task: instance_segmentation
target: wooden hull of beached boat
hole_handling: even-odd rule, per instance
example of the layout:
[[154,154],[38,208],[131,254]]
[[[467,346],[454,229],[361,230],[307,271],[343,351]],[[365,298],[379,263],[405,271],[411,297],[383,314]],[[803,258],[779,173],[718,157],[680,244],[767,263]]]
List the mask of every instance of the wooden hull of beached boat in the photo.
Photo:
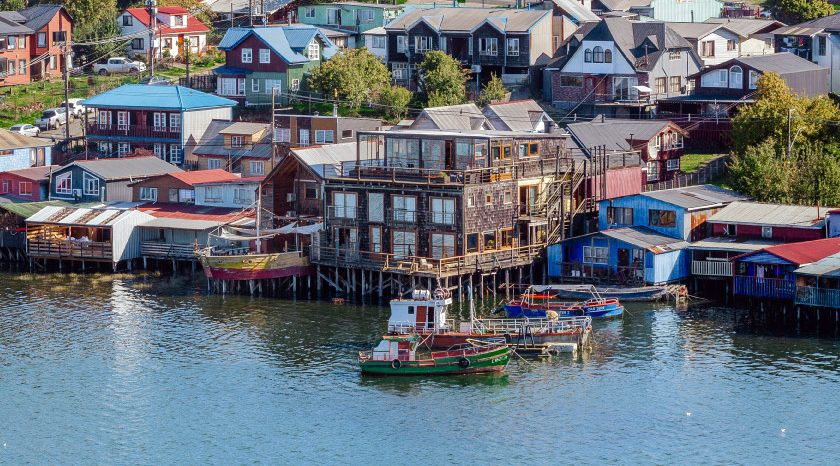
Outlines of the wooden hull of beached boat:
[[226,280],[249,280],[268,279],[307,275],[311,273],[309,258],[299,252],[257,254],[226,256],[214,256],[202,254],[199,258],[206,277],[211,279]]
[[420,357],[416,360],[372,360],[360,357],[360,365],[362,373],[372,375],[418,376],[423,375],[453,375],[496,372],[503,371],[510,359],[510,348],[506,346],[496,346],[488,350],[466,355],[461,350],[451,351],[434,351],[426,357]]

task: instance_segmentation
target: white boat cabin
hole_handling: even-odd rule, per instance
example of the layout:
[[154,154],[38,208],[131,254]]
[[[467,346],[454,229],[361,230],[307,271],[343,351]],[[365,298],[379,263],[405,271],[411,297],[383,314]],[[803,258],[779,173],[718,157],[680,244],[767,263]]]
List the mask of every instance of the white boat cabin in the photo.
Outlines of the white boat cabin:
[[391,361],[395,360],[406,361],[410,361],[415,360],[416,351],[416,346],[413,341],[402,339],[398,340],[394,339],[386,339],[381,341],[373,350],[371,354],[371,360],[378,361]]
[[411,333],[417,331],[442,331],[450,329],[447,323],[447,309],[452,303],[450,291],[440,288],[432,292],[428,290],[417,289],[412,291],[411,299],[395,299],[390,301],[391,314],[388,324],[388,333]]

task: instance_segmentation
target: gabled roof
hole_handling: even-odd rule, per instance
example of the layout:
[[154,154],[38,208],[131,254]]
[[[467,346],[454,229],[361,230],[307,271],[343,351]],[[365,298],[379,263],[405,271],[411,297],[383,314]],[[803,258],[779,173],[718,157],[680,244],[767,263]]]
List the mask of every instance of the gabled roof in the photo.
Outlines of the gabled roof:
[[153,86],[138,84],[127,84],[84,100],[82,104],[88,107],[101,108],[128,109],[158,109],[187,111],[192,110],[225,107],[232,107],[238,104],[235,101],[189,88],[175,85],[165,86]]
[[182,171],[180,172],[167,173],[150,177],[140,181],[137,183],[150,181],[157,178],[170,176],[189,186],[193,186],[200,183],[215,182],[237,180],[241,177],[222,169],[210,169],[208,170]]
[[424,21],[432,28],[441,32],[469,32],[485,23],[489,22],[499,29],[509,33],[522,33],[527,32],[541,21],[551,16],[551,12],[546,10],[502,9],[458,8],[436,8],[432,9],[417,9],[403,14],[386,25],[385,30],[404,30],[412,27],[420,21]]
[[828,16],[818,18],[795,25],[790,27],[814,29],[840,30],[840,13],[836,13]]
[[[185,8],[178,6],[169,6],[167,7],[158,7],[158,14],[175,15],[187,15],[187,21],[184,27],[173,27],[162,22],[157,17],[156,26],[160,34],[172,34],[189,33],[208,32],[209,28],[200,21]],[[150,17],[147,8],[138,7],[136,8],[127,8],[125,11],[133,16],[143,25],[148,27],[150,23]]]
[[76,161],[63,167],[59,170],[53,172],[63,171],[69,167],[77,166],[96,175],[105,180],[117,180],[137,178],[141,178],[169,173],[174,173],[183,171],[178,167],[170,164],[154,156],[145,156],[141,157],[111,158],[104,159],[81,161]]
[[[253,5],[253,0],[205,0],[205,4],[215,13],[220,14],[230,14],[232,11],[236,17],[243,14],[248,15]],[[260,0],[260,4],[264,11],[269,14],[273,13],[291,3],[293,0]]]
[[630,21],[624,18],[605,18],[585,36],[583,40],[598,41],[613,41],[620,52],[637,71],[650,71],[658,61],[661,55],[672,49],[686,49],[688,53],[696,56],[696,52],[690,43],[663,22],[654,21],[646,22],[640,22]]
[[718,207],[722,207],[732,202],[745,200],[749,198],[734,191],[707,184],[655,191],[646,192],[640,195],[668,203],[690,210],[706,209]]
[[21,148],[42,147],[46,147],[51,145],[49,141],[44,139],[28,136],[0,128],[0,150],[8,150]]
[[0,35],[5,36],[5,35],[32,34],[35,32],[28,27],[18,23],[10,19],[5,15],[0,15]]
[[552,121],[543,108],[535,101],[531,99],[526,99],[499,103],[489,104],[484,107],[483,112],[495,129],[500,130],[523,131],[534,131],[538,123],[544,119],[548,121]]
[[788,52],[782,52],[773,54],[748,56],[736,58],[729,61],[739,62],[756,69],[765,72],[773,72],[781,75],[809,71],[827,70],[825,68],[814,63],[809,60]]
[[728,29],[734,32],[740,36],[746,38],[758,33],[765,32],[769,32],[785,26],[785,24],[779,21],[767,19],[749,18],[710,18],[705,21],[707,23],[715,23],[723,25]]
[[268,130],[269,124],[246,122],[234,122],[229,124],[225,127],[219,130],[219,134],[246,135],[253,135]]
[[578,23],[587,22],[597,22],[601,20],[592,10],[583,5],[579,0],[552,0],[555,6],[556,7],[561,9],[570,17]]
[[631,8],[646,7],[650,6],[652,0],[600,0],[601,4],[606,8],[611,11],[627,11],[631,9]]
[[828,238],[816,240],[783,244],[766,248],[759,251],[751,252],[737,257],[736,260],[743,260],[755,255],[766,253],[777,257],[797,266],[813,263],[834,254],[840,253],[840,238]]
[[123,209],[107,207],[107,206],[92,208],[79,207],[75,206],[70,207],[58,206],[47,206],[25,220],[28,223],[34,223],[64,225],[95,226],[102,227],[115,225],[130,217],[139,216],[151,220],[152,216],[134,209]]
[[840,253],[836,253],[814,262],[799,268],[794,272],[798,275],[805,275],[840,278]]
[[237,27],[228,29],[218,46],[222,50],[231,50],[244,40],[252,35],[256,36],[286,62],[290,64],[304,64],[310,61],[303,51],[316,36],[322,40],[325,45],[323,52],[328,59],[338,51],[337,47],[316,27],[307,25],[296,25],[294,26],[277,26],[246,28]]
[[357,158],[357,142],[349,142],[322,146],[314,146],[296,149],[291,149],[291,154],[299,161],[308,167],[315,174],[323,179],[334,177],[342,175],[342,163],[347,162],[354,162]]
[[19,12],[26,20],[25,25],[30,28],[36,31],[41,29],[45,26],[64,8],[62,5],[54,4],[38,4],[27,7]]
[[667,22],[667,26],[673,30],[682,37],[686,39],[693,40],[699,39],[722,27],[722,24],[715,24],[706,22],[702,23],[676,22]]
[[4,173],[37,182],[48,181],[50,173],[60,168],[60,165],[51,165],[47,166],[33,167],[15,170],[9,170]]
[[488,124],[487,118],[477,106],[473,103],[465,104],[426,108],[415,119],[409,129],[426,129],[427,122],[431,121],[436,129],[443,130],[475,130],[484,129]]
[[638,147],[641,143],[652,140],[658,133],[670,127],[677,131],[687,135],[679,126],[667,120],[603,119],[597,118],[591,121],[568,124],[567,130],[582,149],[588,150],[594,147],[605,147],[607,151],[617,151],[622,152],[631,150],[630,139],[632,133],[633,147]]
[[634,245],[635,246],[646,249],[656,254],[684,249],[688,247],[689,243],[680,239],[661,234],[645,227],[640,227],[636,226],[605,230],[598,232],[605,236]]
[[[193,154],[199,156],[219,156],[227,158],[236,159],[243,157],[269,159],[272,153],[271,146],[271,132],[268,124],[233,122],[218,120],[212,120],[203,134],[198,143],[193,150]],[[230,132],[233,134],[245,134],[243,133],[234,133],[228,129],[232,127],[246,128],[257,127],[261,127],[265,131],[261,139],[253,145],[247,145],[240,148],[228,148],[224,146],[224,134]]]
[[710,222],[719,223],[770,226],[816,229],[822,229],[825,225],[825,219],[829,208],[819,208],[812,206],[800,206],[739,201],[730,204],[706,220]]

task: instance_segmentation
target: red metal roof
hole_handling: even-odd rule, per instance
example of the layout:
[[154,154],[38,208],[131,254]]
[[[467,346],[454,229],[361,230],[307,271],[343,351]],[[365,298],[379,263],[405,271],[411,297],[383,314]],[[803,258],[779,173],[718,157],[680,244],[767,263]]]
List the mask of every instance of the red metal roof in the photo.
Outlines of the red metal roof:
[[197,185],[215,184],[240,183],[258,183],[262,182],[266,177],[262,176],[240,177],[236,176],[238,177],[228,179],[204,181],[195,183]]
[[211,169],[209,170],[201,170],[181,172],[171,173],[169,175],[189,185],[193,185],[201,183],[220,182],[239,180],[241,179],[240,177],[222,169]]
[[142,205],[137,209],[158,218],[172,218],[188,220],[202,220],[226,222],[230,222],[242,218],[255,216],[253,210],[231,209],[215,207],[188,205],[171,203],[157,203],[159,204]]
[[833,254],[840,253],[840,238],[828,238],[824,239],[784,244],[766,248],[762,250],[740,256],[742,257],[754,254],[760,252],[767,252],[797,265],[802,265],[815,262]]
[[[172,6],[170,7],[159,7],[157,12],[170,15],[187,15],[187,21],[185,27],[172,27],[162,23],[158,20],[159,29],[161,34],[173,34],[203,32],[208,32],[209,28],[191,14],[183,7]],[[147,8],[129,8],[125,10],[136,18],[145,26],[149,25],[149,16]]]
[[3,173],[34,181],[47,181],[50,173],[61,167],[57,165],[53,165],[49,166],[43,166],[7,171]]

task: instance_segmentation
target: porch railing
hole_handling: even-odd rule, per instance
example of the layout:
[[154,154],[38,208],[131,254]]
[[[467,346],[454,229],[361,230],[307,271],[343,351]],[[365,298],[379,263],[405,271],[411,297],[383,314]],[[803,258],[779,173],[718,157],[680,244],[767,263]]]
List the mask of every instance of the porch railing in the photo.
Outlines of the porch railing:
[[560,264],[560,273],[559,277],[571,281],[580,281],[600,283],[611,283],[627,285],[640,285],[645,283],[645,268],[638,266],[611,266],[607,264],[601,264],[574,262],[564,262]]
[[35,257],[71,258],[86,259],[102,259],[113,260],[112,247],[112,243],[108,242],[97,242],[87,241],[30,239],[27,243],[27,251],[30,256]]
[[181,128],[163,127],[158,127],[142,125],[98,123],[96,122],[87,124],[86,132],[87,136],[111,136],[136,138],[167,139],[179,140],[181,135]]
[[732,262],[728,261],[718,261],[696,260],[692,262],[691,271],[693,275],[725,277],[731,277],[733,274]]
[[795,302],[798,304],[821,307],[840,308],[840,289],[821,288],[806,286],[800,286],[796,288],[796,295]]
[[794,297],[796,289],[795,283],[792,279],[780,278],[765,278],[750,276],[734,276],[734,293],[737,295],[760,297],[779,298],[789,299]]
[[159,241],[143,241],[141,244],[141,255],[148,257],[160,257],[180,259],[196,259],[195,244],[178,244]]

